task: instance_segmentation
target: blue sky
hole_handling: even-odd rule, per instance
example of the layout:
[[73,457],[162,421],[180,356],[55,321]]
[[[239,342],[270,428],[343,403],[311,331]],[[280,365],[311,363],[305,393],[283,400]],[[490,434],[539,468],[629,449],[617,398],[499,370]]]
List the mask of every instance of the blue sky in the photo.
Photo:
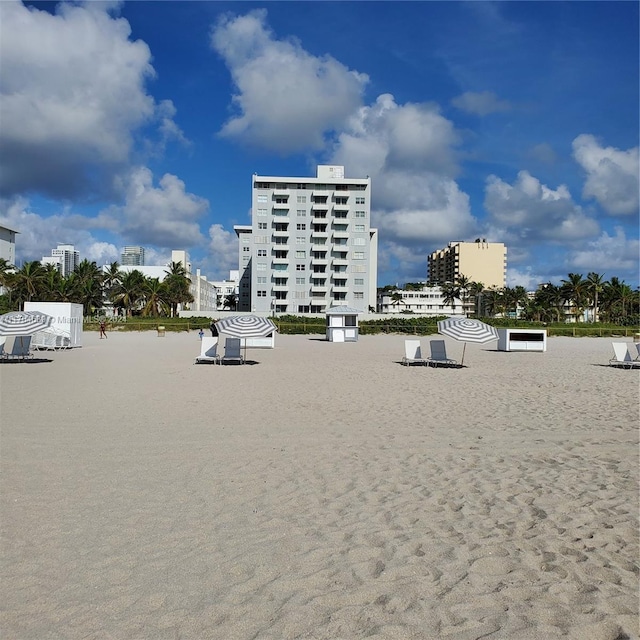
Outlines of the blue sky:
[[543,281],[559,282],[567,273],[596,271],[638,285],[639,4],[635,2],[157,2],[26,3],[3,0],[0,13],[0,223],[18,229],[17,261],[42,258],[59,242],[74,243],[84,257],[102,264],[118,260],[123,245],[145,245],[149,263],[165,264],[172,249],[187,249],[195,267],[214,280],[237,268],[237,241],[232,225],[250,223],[251,174],[314,176],[316,164],[344,164],[347,177],[372,177],[372,224],[380,230],[378,286],[425,279],[428,253],[452,241],[485,238],[508,246],[508,284],[532,287]]

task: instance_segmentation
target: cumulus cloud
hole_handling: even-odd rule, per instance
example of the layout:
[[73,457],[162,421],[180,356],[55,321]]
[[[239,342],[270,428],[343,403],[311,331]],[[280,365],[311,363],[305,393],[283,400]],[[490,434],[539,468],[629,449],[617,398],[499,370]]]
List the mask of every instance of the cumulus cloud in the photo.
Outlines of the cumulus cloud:
[[73,244],[80,253],[81,260],[85,258],[100,265],[119,260],[120,252],[114,244],[97,239],[86,227],[85,218],[63,210],[59,213],[45,217],[33,211],[29,201],[23,197],[0,199],[0,223],[18,231],[16,243],[16,261],[21,265],[24,261],[41,260],[43,256],[49,256],[58,243]]
[[625,272],[630,273],[632,277],[637,277],[638,256],[640,252],[640,242],[636,239],[627,238],[624,229],[616,226],[614,236],[604,232],[596,239],[588,242],[585,247],[571,252],[568,257],[567,264],[573,270],[584,270],[609,273],[611,275],[621,275]]
[[[460,190],[453,178],[458,169],[454,148],[460,140],[451,122],[442,116],[436,106],[428,104],[414,104],[398,105],[390,94],[383,94],[370,106],[360,108],[349,121],[348,129],[338,135],[330,162],[345,166],[349,175],[359,176],[370,175],[372,182],[372,223],[381,230],[381,237],[400,245],[427,243],[433,245],[464,237],[475,230],[477,221],[471,216],[468,196]],[[426,248],[419,258],[426,263]]]
[[172,122],[168,105],[158,107],[145,89],[145,82],[154,75],[149,47],[143,42],[130,40],[131,30],[127,20],[109,15],[116,5],[112,3],[59,4],[55,15],[9,0],[0,4],[0,56],[2,60],[2,80],[0,99],[0,144],[3,150],[0,160],[0,193],[7,195],[32,192],[63,198],[105,191],[110,188],[112,176],[127,163],[133,142],[132,133],[142,126],[159,118],[164,135],[179,136],[179,130]]
[[624,151],[611,147],[602,147],[593,135],[583,134],[573,140],[573,155],[575,159],[586,172],[587,176],[583,191],[584,198],[594,198],[610,215],[630,215],[638,212],[639,204],[639,173],[640,169],[639,158],[639,148],[635,147]]
[[198,219],[210,208],[207,200],[185,191],[185,183],[173,174],[166,174],[160,179],[158,187],[154,186],[152,173],[147,167],[137,167],[119,181],[125,200],[124,205],[118,207],[114,206],[102,212],[99,218],[101,224],[108,228],[117,228],[123,236],[130,242],[143,245],[150,244],[165,248],[188,247],[201,244],[204,240],[199,228]]
[[329,55],[319,57],[308,54],[294,38],[277,40],[266,24],[266,10],[255,10],[243,16],[224,15],[214,26],[211,33],[211,45],[228,67],[237,90],[232,101],[237,113],[231,117],[221,130],[221,135],[273,151],[284,153],[323,148],[326,133],[340,128],[361,103],[361,97],[368,79],[366,75],[352,71]]
[[574,203],[566,186],[561,184],[555,190],[545,185],[526,171],[520,171],[513,186],[493,175],[487,179],[484,206],[490,216],[490,223],[521,242],[541,241],[542,240],[559,242],[577,240],[592,237],[600,232],[598,223],[584,213],[581,207]]
[[224,229],[222,225],[216,223],[210,226],[209,232],[208,255],[203,262],[203,268],[212,273],[214,279],[227,279],[229,276],[229,270],[238,270],[238,239],[235,232],[230,232]]
[[485,116],[492,113],[509,111],[512,107],[508,101],[500,100],[492,91],[484,91],[482,92],[466,92],[455,98],[451,101],[453,105],[460,110],[469,113],[480,116]]

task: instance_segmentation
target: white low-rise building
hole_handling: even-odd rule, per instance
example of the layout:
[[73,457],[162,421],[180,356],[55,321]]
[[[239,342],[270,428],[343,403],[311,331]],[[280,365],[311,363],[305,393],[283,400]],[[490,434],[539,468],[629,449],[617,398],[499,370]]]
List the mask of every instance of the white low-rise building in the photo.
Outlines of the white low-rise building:
[[400,289],[378,292],[377,301],[377,312],[385,314],[413,314],[431,316],[438,316],[463,315],[463,305],[461,300],[456,298],[452,307],[450,302],[445,303],[440,286],[426,286],[419,290],[406,290]]

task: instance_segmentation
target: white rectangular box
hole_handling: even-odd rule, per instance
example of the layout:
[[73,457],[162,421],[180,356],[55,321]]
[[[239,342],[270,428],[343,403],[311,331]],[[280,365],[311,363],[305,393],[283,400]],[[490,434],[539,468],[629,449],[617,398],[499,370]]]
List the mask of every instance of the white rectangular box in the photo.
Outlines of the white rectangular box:
[[535,351],[542,352],[546,351],[547,333],[546,329],[506,329],[498,328],[498,350],[505,351]]
[[62,332],[69,337],[71,347],[82,347],[83,325],[83,308],[82,304],[61,302],[24,302],[24,311],[36,311],[53,317],[54,318],[51,328],[56,330]]

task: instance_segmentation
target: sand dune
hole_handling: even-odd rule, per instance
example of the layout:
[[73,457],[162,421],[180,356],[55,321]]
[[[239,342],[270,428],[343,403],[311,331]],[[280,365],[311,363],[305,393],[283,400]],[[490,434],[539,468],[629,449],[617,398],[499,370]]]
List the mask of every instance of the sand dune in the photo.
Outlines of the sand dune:
[[[353,344],[326,343],[317,336],[278,336],[275,350],[249,350],[250,366],[193,365],[200,348],[196,334],[113,333],[105,341],[86,333],[83,349],[49,354],[50,363],[0,365],[2,438],[2,637],[13,640],[316,639],[533,639],[618,640],[638,638],[638,372],[604,367],[612,355],[610,339],[550,338],[546,354],[496,352],[495,344],[467,346],[464,369],[400,366],[404,336],[363,336]],[[459,359],[463,346],[447,339],[448,355]]]

